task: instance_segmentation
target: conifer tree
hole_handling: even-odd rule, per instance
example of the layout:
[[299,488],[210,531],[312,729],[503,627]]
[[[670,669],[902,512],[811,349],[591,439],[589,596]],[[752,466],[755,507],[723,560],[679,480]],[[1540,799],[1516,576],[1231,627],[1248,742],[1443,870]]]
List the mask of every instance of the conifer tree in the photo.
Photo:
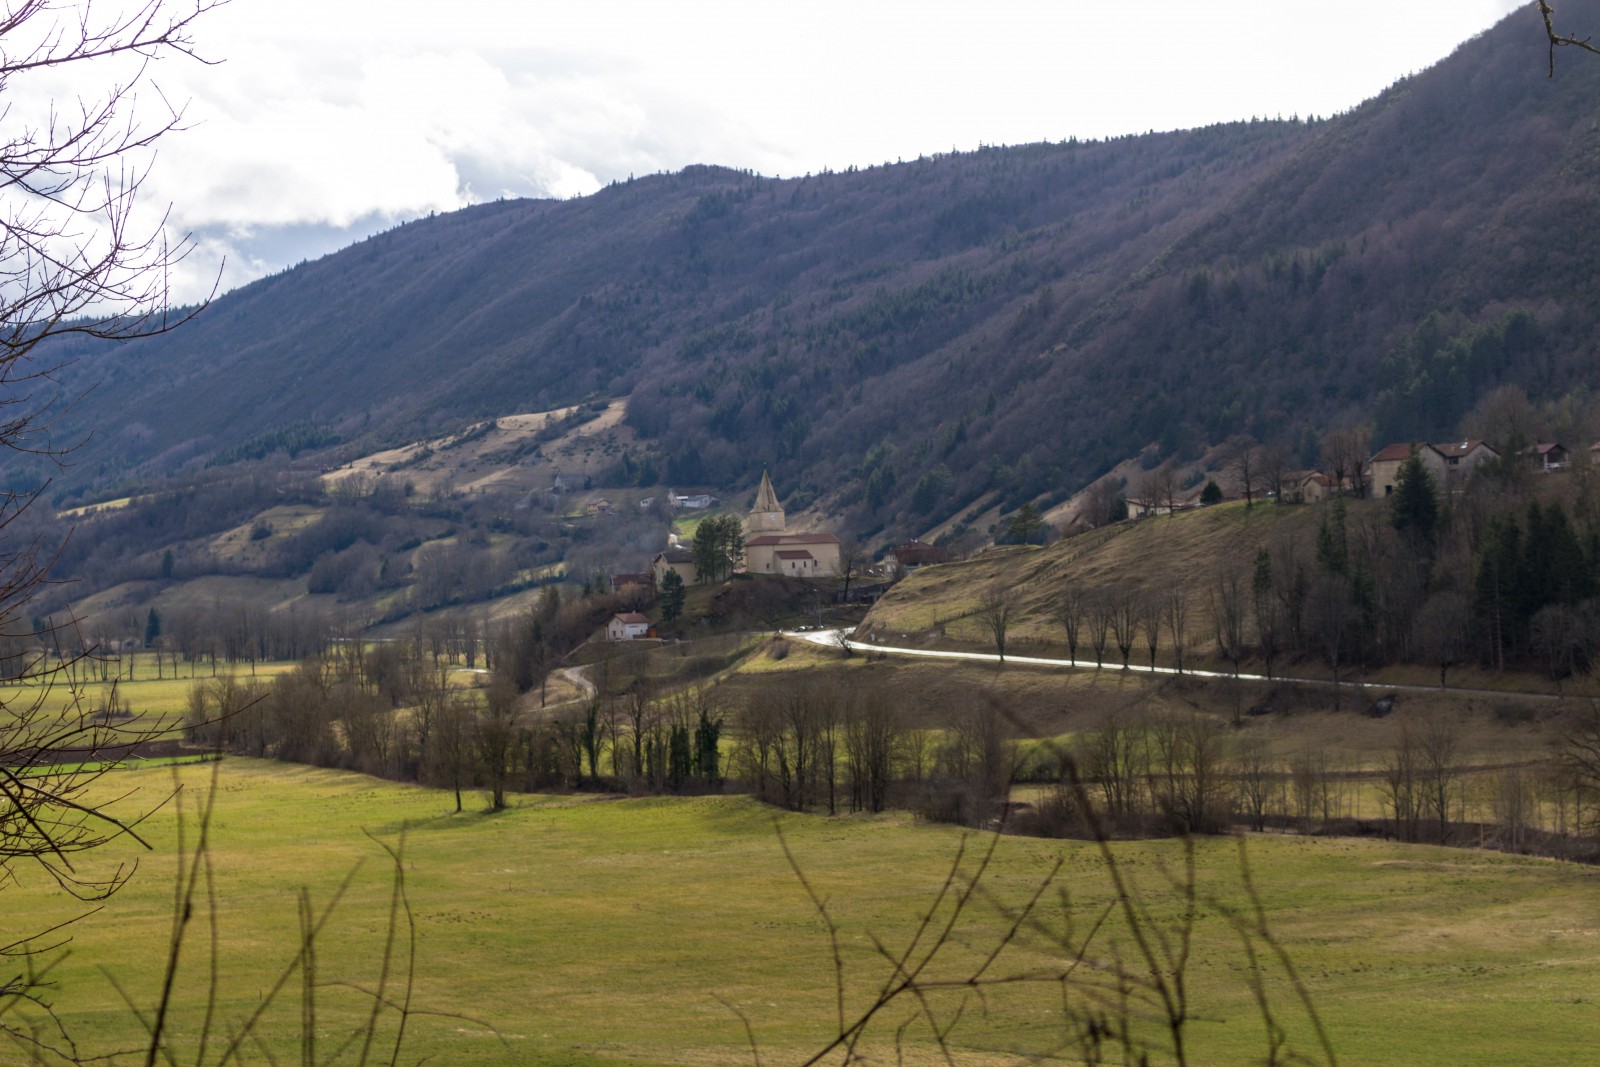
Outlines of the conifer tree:
[[682,578],[676,570],[669,569],[661,581],[662,622],[674,622],[681,616],[686,597],[686,592]]
[[1439,502],[1436,487],[1417,450],[1413,448],[1410,454],[1397,470],[1395,491],[1390,500],[1392,526],[1430,557],[1434,549],[1439,519]]

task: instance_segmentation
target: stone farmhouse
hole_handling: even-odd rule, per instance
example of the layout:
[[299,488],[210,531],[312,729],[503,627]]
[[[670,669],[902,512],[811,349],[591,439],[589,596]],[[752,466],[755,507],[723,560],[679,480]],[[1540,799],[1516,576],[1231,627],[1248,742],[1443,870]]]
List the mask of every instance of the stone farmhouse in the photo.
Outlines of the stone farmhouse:
[[672,545],[656,556],[652,562],[652,570],[656,587],[660,587],[668,571],[676,571],[686,585],[694,584],[697,573],[692,552],[678,545]]
[[[1282,492],[1285,503],[1308,504],[1318,503],[1331,498],[1337,492],[1333,477],[1320,470],[1312,470],[1292,472],[1284,479]],[[1346,489],[1350,479],[1346,478]]]
[[1499,457],[1499,453],[1481,440],[1469,439],[1458,442],[1436,443],[1404,443],[1392,444],[1373,456],[1370,462],[1369,482],[1373,497],[1388,496],[1394,492],[1400,467],[1415,448],[1425,468],[1439,488],[1451,488],[1461,485],[1479,464]]

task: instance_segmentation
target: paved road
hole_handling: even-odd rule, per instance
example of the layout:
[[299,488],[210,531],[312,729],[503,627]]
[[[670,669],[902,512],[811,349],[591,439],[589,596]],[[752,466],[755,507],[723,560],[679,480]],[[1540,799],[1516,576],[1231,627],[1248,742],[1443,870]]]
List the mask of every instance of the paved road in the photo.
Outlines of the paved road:
[[586,701],[593,699],[596,693],[596,685],[585,675],[586,666],[576,666],[561,669],[560,673],[583,693],[582,699]]
[[[916,649],[849,640],[844,629],[817,631],[780,631],[782,636],[834,649],[846,647],[854,651],[882,653],[892,655],[995,663],[1000,661],[998,654],[929,649]],[[1459,687],[1447,687],[1361,682],[1365,689],[1385,692],[1446,693],[1469,696],[1555,701],[1563,698],[1555,694]],[[1248,681],[1275,685],[1282,684],[1331,688],[1334,684],[1330,678],[1309,678],[1265,675],[1185,669],[1181,675],[1198,678]],[[1123,668],[1110,664],[1099,668],[1093,661],[1009,655],[1003,660],[1007,664],[1120,672]],[[1126,672],[1175,676],[1180,674],[1175,668],[1131,663]],[[1356,686],[1356,681],[1348,680],[1339,683],[1341,688]]]

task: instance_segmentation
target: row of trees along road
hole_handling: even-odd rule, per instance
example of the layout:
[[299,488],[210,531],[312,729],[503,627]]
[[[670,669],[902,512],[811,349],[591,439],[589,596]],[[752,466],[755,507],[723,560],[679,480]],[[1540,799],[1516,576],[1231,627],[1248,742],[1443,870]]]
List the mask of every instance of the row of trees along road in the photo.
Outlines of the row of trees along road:
[[[530,614],[495,635],[492,673],[484,687],[462,687],[450,661],[432,658],[421,641],[342,647],[268,684],[227,675],[197,682],[191,691],[190,734],[195,741],[256,755],[360,770],[453,790],[459,807],[465,791],[480,791],[490,808],[506,805],[509,791],[567,788],[670,792],[743,790],[787,810],[836,812],[911,808],[932,819],[982,827],[1001,817],[1015,782],[1057,783],[1059,789],[1010,817],[1021,832],[1074,836],[1092,833],[1072,778],[1088,786],[1101,826],[1115,834],[1214,832],[1238,825],[1317,832],[1385,832],[1406,840],[1477,843],[1570,856],[1587,855],[1600,776],[1594,757],[1600,721],[1583,715],[1563,725],[1549,756],[1486,769],[1468,762],[1454,719],[1399,715],[1390,747],[1361,761],[1321,748],[1278,753],[1254,731],[1242,732],[1217,715],[1128,712],[1104,716],[1065,745],[1020,746],[1025,728],[998,704],[971,693],[934,707],[888,683],[851,683],[824,673],[727,696],[660,671],[676,654],[629,648],[589,666],[596,691],[543,707],[537,696],[553,653],[532,641],[553,619]],[[732,640],[725,656],[712,656],[712,670],[744,651]],[[781,639],[756,654],[783,655]]]

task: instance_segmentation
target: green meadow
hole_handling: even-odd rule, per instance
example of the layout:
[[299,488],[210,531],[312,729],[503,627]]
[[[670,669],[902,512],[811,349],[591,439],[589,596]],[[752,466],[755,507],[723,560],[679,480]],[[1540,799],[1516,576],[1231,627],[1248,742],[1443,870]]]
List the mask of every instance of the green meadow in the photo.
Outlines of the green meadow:
[[289,662],[258,662],[253,669],[247,664],[218,664],[214,673],[210,663],[180,663],[177,675],[168,660],[158,672],[154,654],[143,653],[121,660],[121,677],[103,681],[86,665],[55,673],[43,681],[0,683],[0,704],[7,708],[31,707],[35,701],[43,700],[45,708],[62,711],[79,706],[89,709],[103,708],[114,691],[119,704],[130,709],[136,718],[164,717],[176,722],[185,712],[191,688],[197,682],[208,682],[232,674],[241,685],[254,681],[264,685],[296,665]]
[[[743,1015],[766,1063],[800,1062],[828,1041],[836,1010],[829,937],[785,858],[775,826],[838,922],[848,1013],[859,1010],[888,975],[872,944],[904,946],[962,846],[976,855],[990,840],[895,817],[779,816],[745,798],[516,797],[511,811],[454,813],[450,794],[337,772],[231,758],[218,765],[211,853],[219,951],[219,1033],[256,1010],[299,944],[298,892],[321,910],[355,871],[316,946],[318,1059],[333,1053],[368,1008],[353,986],[375,987],[382,960],[392,868],[379,842],[404,846],[404,881],[417,929],[414,1008],[404,1061],[458,1064],[715,1064],[752,1062]],[[1540,860],[1359,840],[1256,836],[1245,843],[1247,859],[1270,927],[1297,967],[1344,1063],[1499,1065],[1569,1063],[1600,1029],[1600,872]],[[152,1005],[167,953],[180,823],[191,842],[212,766],[121,772],[102,784],[127,813],[152,805],[182,780],[184,792],[141,824],[152,846],[128,887],[75,928],[54,1001],[90,1053],[129,1047],[140,1025],[112,988],[119,985],[142,1010]],[[1113,898],[1097,852],[1083,843],[1002,838],[980,898],[954,932],[949,963],[970,965],[1005,928],[997,909],[1021,904],[1060,858],[1065,896],[1047,893],[1038,916],[1047,929],[1062,929],[1069,901],[1081,933]],[[1189,966],[1191,1063],[1259,1063],[1264,1043],[1238,936],[1213,906],[1201,907]],[[1011,1062],[1010,1050],[1048,1042],[1062,1002],[1048,989],[1019,985],[993,989],[952,1038],[958,1062]],[[1172,884],[1183,865],[1183,846],[1172,841],[1118,844],[1116,852],[1159,928],[1171,931],[1182,904]],[[204,1014],[208,917],[202,906],[187,942],[170,1025],[191,1048]],[[72,912],[44,873],[25,867],[3,897],[6,940]],[[298,1061],[301,982],[295,975],[267,1014],[249,1062]],[[1211,838],[1194,852],[1201,898],[1243,907],[1238,841]],[[1311,1030],[1279,968],[1265,985],[1296,1048],[1314,1052]],[[996,975],[1061,964],[1063,953],[1032,934],[1000,959]],[[889,1012],[874,1046],[888,1060],[896,1027],[915,1015],[908,1003]],[[938,1058],[925,1027],[907,1029],[907,1063]],[[1101,955],[1132,949],[1114,916],[1099,933]],[[93,863],[127,862],[139,851],[129,843],[102,850]],[[964,972],[936,961],[929,975],[953,978]]]

